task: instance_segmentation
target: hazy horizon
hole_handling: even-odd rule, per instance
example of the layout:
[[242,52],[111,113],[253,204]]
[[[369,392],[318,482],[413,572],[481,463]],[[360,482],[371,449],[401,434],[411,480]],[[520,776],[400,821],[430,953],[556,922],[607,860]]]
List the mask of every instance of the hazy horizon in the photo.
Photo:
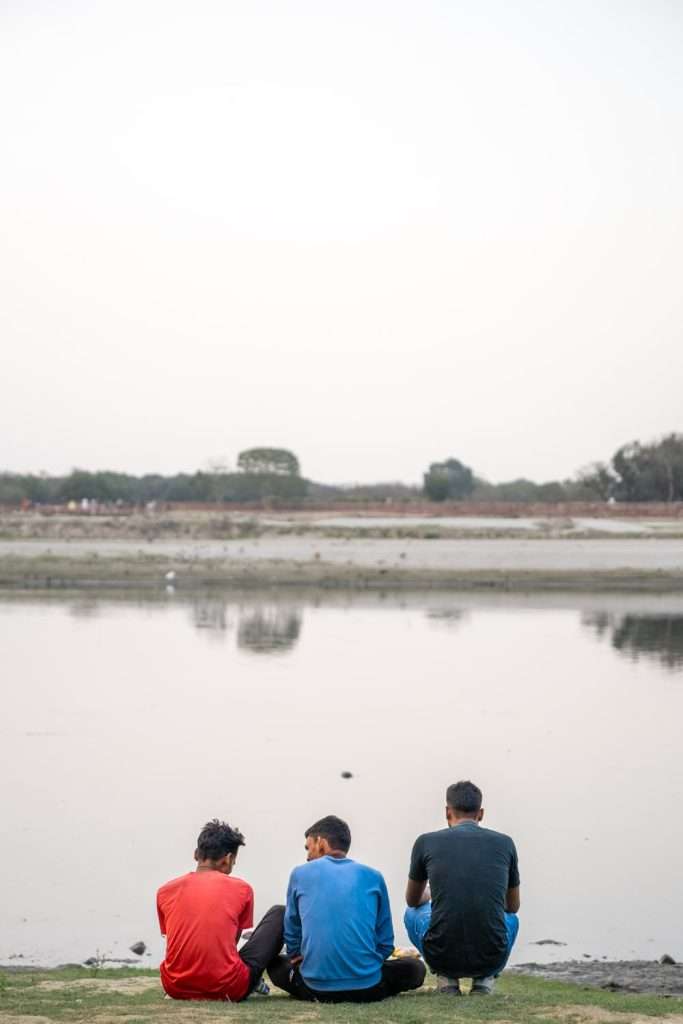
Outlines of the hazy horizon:
[[2,399],[0,406],[0,471],[66,473],[74,466],[138,473],[191,471],[255,445],[281,446],[297,452],[304,476],[326,482],[419,481],[428,464],[454,455],[490,481],[567,479],[588,462],[608,459],[621,444],[682,429],[680,388],[683,372],[682,227],[683,7],[659,0],[644,7],[633,0],[467,4],[291,0],[98,2],[8,2],[0,15],[0,81],[6,101],[0,150]]

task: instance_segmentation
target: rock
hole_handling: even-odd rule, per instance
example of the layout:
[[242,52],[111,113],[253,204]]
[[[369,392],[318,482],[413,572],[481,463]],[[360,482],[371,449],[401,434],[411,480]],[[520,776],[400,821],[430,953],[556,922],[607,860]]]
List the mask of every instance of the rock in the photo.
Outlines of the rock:
[[137,941],[129,947],[130,951],[139,956],[141,956],[145,953],[146,949],[146,944],[142,941]]
[[662,965],[676,965],[676,961],[671,955],[667,954],[663,954],[659,959],[659,963]]
[[544,946],[564,946],[567,944],[558,940],[550,939],[543,939],[530,943],[535,945]]
[[349,771],[342,771],[340,774],[342,779],[349,779],[353,778],[353,773]]

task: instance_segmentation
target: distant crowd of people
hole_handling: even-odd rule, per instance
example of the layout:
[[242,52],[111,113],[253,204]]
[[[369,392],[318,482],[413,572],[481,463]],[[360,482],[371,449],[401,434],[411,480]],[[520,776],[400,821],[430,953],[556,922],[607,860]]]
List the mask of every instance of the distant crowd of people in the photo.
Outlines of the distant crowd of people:
[[470,995],[489,995],[506,963],[517,935],[520,885],[516,848],[510,837],[482,826],[482,791],[469,780],[449,785],[446,796],[446,828],[418,836],[413,846],[406,891],[405,928],[416,950],[396,950],[387,886],[381,873],[348,857],[352,836],[346,822],[332,815],[320,819],[304,832],[307,862],[291,871],[285,905],[272,906],[252,932],[254,895],[250,884],[232,874],[243,838],[241,831],[215,819],[205,825],[198,838],[195,853],[196,869],[166,883],[156,893],[160,929],[168,944],[160,970],[163,987],[170,998],[241,1001],[253,994],[269,994],[264,971],[273,985],[298,1000],[325,1002],[374,1002],[422,986],[428,966],[436,975],[437,990],[451,996],[461,996],[461,979],[472,979]]

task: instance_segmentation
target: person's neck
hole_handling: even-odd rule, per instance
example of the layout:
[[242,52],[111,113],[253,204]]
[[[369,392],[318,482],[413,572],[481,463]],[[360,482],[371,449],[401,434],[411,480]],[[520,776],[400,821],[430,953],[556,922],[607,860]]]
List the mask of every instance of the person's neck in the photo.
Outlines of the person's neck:
[[454,819],[449,823],[450,827],[456,827],[465,823],[469,823],[479,825],[479,820],[473,817],[462,816]]
[[336,850],[329,850],[326,855],[335,859],[343,859],[347,857],[347,853],[342,851]]
[[[217,871],[221,871],[221,869],[215,865],[210,863],[198,863],[195,872]],[[227,872],[221,872],[225,874]]]

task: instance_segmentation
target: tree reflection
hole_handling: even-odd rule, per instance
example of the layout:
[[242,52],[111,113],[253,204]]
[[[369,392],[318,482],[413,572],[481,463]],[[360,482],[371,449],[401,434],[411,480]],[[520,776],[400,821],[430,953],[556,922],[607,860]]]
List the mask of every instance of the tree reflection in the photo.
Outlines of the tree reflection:
[[451,629],[457,628],[466,616],[466,611],[459,608],[436,608],[427,610],[426,615],[427,619],[435,625],[442,628]]
[[238,647],[257,653],[283,653],[293,648],[298,641],[301,632],[302,616],[299,610],[290,606],[261,606],[245,609],[240,612],[237,631],[237,641]]
[[226,601],[213,598],[202,598],[194,601],[192,608],[194,626],[199,629],[206,629],[211,631],[215,634],[224,634],[228,628],[227,605]]
[[582,623],[595,632],[598,637],[608,639],[615,650],[637,662],[641,656],[652,658],[667,668],[674,669],[683,667],[683,615],[653,615],[645,616],[625,615],[603,612],[583,614]]

